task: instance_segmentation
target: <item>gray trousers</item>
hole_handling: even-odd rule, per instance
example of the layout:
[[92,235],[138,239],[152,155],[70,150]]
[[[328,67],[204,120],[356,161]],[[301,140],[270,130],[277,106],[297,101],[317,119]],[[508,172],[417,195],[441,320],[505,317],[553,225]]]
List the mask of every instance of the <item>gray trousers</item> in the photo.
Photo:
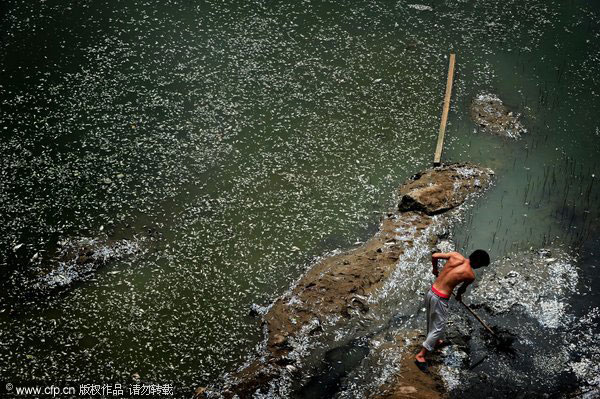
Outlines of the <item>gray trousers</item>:
[[437,340],[443,337],[447,319],[448,317],[448,306],[449,299],[445,299],[438,296],[430,289],[427,294],[425,299],[427,322],[427,337],[422,346],[429,351],[433,351]]

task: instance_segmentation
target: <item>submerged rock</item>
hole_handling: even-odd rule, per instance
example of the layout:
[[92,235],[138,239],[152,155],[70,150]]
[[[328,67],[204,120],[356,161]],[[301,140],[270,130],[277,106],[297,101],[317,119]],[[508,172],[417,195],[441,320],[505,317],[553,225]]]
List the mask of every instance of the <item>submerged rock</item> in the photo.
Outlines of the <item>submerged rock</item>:
[[[144,253],[159,242],[162,236],[159,230],[151,226],[132,227],[129,223],[118,227],[118,231],[115,235],[116,226],[110,220],[105,228],[99,228],[97,235],[91,237],[73,236],[42,243],[35,247],[30,244],[19,244],[19,249],[10,260],[10,267],[5,270],[5,278],[0,279],[0,308],[16,310],[72,286],[77,282],[88,280],[100,269],[121,260],[131,259]],[[120,271],[116,270],[108,273],[114,275]]]
[[519,120],[519,114],[515,114],[508,109],[498,97],[492,94],[481,94],[472,101],[470,112],[472,120],[478,125],[491,133],[502,136],[514,139],[520,138],[522,133],[526,132],[525,128]]
[[50,265],[50,270],[42,274],[38,279],[34,285],[35,289],[41,292],[45,292],[59,288],[63,288],[68,286],[77,281],[81,280],[99,268],[111,262],[140,252],[141,248],[139,240],[135,239],[129,240],[124,239],[118,240],[113,240],[105,238],[80,238],[61,242],[57,252],[56,263]]
[[206,397],[205,392],[206,394],[206,388],[204,387],[199,387],[195,390],[194,394],[194,397],[199,398],[204,398]]
[[[341,329],[348,328],[362,319],[371,317],[371,303],[378,303],[374,296],[385,296],[395,283],[390,277],[397,271],[399,263],[412,259],[416,249],[429,251],[446,232],[445,228],[455,213],[451,211],[465,201],[469,196],[490,186],[493,171],[468,164],[451,164],[425,171],[408,180],[399,190],[399,205],[384,218],[376,235],[358,247],[344,252],[337,252],[320,260],[286,293],[277,299],[263,316],[265,339],[256,357],[234,374],[226,377],[225,388],[217,389],[213,392],[216,397],[251,397],[259,390],[277,390],[279,396],[283,389],[289,389],[290,381],[296,379],[289,371],[288,364],[301,375],[307,373],[309,358],[316,357],[314,350],[326,353],[325,337],[335,340]],[[429,199],[426,193],[434,193],[433,199]],[[280,383],[289,386],[277,388]],[[322,345],[310,346],[318,341]]]
[[[67,238],[60,241],[53,247],[48,242],[47,246],[34,249],[35,253],[31,256],[25,252],[15,259],[7,278],[2,281],[2,294],[5,299],[0,305],[16,311],[25,305],[37,302],[46,297],[57,293],[93,276],[96,271],[117,261],[139,255],[148,249],[148,244],[153,238],[145,234],[135,235],[124,238],[114,239],[104,235],[91,238],[85,237]],[[115,274],[120,271],[113,271],[108,274]]]

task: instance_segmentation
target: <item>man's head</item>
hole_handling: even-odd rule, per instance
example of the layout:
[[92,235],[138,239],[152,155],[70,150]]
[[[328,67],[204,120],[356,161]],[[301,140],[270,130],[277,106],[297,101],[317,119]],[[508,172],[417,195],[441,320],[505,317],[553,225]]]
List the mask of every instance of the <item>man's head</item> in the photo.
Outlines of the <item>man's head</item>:
[[479,249],[471,253],[469,257],[469,262],[470,260],[471,267],[475,268],[483,267],[489,265],[490,261],[490,258],[487,252],[483,250]]

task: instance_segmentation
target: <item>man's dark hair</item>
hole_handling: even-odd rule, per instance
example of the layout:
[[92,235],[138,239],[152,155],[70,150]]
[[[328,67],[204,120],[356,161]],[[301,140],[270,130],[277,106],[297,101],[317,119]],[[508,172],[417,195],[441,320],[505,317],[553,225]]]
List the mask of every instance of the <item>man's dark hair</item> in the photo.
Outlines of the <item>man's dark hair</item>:
[[487,252],[483,250],[479,249],[471,253],[469,257],[470,262],[472,267],[475,268],[483,267],[489,265],[490,261],[490,258]]

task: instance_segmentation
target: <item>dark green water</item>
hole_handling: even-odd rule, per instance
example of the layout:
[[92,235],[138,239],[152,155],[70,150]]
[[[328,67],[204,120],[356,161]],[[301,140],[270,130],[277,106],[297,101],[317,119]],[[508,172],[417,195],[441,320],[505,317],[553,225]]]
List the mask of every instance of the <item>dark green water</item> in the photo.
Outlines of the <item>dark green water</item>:
[[[458,69],[444,157],[448,160],[478,162],[497,171],[497,185],[455,231],[460,249],[487,248],[495,258],[517,249],[560,242],[584,251],[586,286],[597,286],[593,240],[598,229],[600,130],[600,12],[595,1],[462,1],[432,4],[433,10],[420,10],[405,2],[258,2],[10,1],[0,4],[0,130],[0,253],[5,311],[0,314],[0,374],[3,380],[129,382],[136,372],[146,381],[172,382],[181,393],[210,382],[239,366],[260,340],[259,322],[247,316],[251,303],[264,305],[287,289],[315,257],[369,236],[376,228],[379,216],[391,203],[395,186],[431,162],[439,122],[449,50],[457,51]],[[11,296],[6,279],[21,272],[36,253],[49,257],[57,241],[72,237],[99,237],[112,228],[124,236],[139,236],[151,226],[163,237],[153,243],[142,242],[143,252],[100,269],[91,279],[43,300],[25,304]],[[515,142],[478,132],[467,113],[471,99],[482,92],[496,93],[521,116],[529,133]],[[582,312],[599,302],[596,294],[577,304]],[[12,249],[23,242],[20,256]]]

